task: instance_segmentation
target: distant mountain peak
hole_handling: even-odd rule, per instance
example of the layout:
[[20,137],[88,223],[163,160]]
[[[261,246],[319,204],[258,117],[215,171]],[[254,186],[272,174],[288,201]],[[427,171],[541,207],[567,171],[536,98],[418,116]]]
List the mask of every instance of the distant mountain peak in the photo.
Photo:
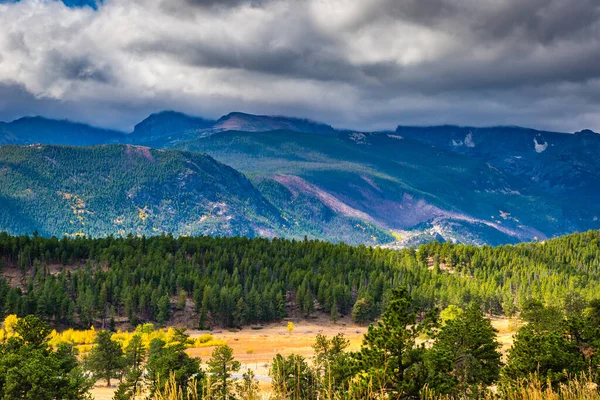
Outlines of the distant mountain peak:
[[98,128],[82,123],[65,120],[50,119],[45,117],[37,116],[29,116],[23,117],[8,123],[2,123],[0,126],[0,145],[5,144],[28,144],[35,143],[56,144],[89,145],[112,143],[122,141],[125,137],[125,133],[113,130]]
[[214,121],[192,116],[176,111],[167,110],[149,115],[146,119],[136,125],[132,134],[132,138],[136,141],[144,141],[144,142],[162,139],[170,136],[174,134],[194,132],[212,127]]
[[215,129],[228,131],[232,130],[254,132],[261,132],[279,130],[288,130],[307,133],[332,134],[336,130],[331,126],[323,123],[301,118],[278,116],[256,115],[239,112],[232,112],[218,119],[214,127]]
[[171,123],[175,122],[186,121],[193,121],[197,123],[203,122],[208,125],[215,122],[213,120],[209,120],[201,117],[196,116],[192,116],[188,114],[172,110],[165,110],[150,114],[149,116],[135,126],[134,131],[147,125],[151,123],[155,123],[157,121],[162,121]]
[[589,129],[585,129],[578,132],[575,132],[576,135],[597,135],[600,133],[595,132],[592,130]]
[[41,116],[27,116],[16,119],[8,124],[17,126],[30,125],[34,125],[38,126],[41,124],[56,126],[60,126],[74,128],[79,128],[89,130],[94,130],[110,132],[119,132],[114,130],[99,128],[85,123],[79,122],[74,121],[66,119],[54,119]]

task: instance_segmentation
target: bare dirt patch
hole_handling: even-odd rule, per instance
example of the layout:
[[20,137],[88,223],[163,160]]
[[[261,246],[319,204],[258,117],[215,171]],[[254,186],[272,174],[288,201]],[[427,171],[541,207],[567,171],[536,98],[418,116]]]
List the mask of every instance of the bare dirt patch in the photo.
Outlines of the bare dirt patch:
[[[24,277],[20,269],[15,264],[5,261],[4,266],[0,272],[0,276],[6,279],[9,284],[14,287],[19,287],[22,289],[26,288],[28,278],[33,276],[35,270],[31,267],[27,268],[25,276]],[[40,272],[56,276],[62,272],[71,271],[75,271],[86,266],[84,265],[86,264],[76,265],[49,264],[50,265],[40,265]]]
[[376,221],[369,215],[348,205],[329,193],[316,186],[309,183],[300,177],[289,175],[277,175],[272,178],[287,187],[292,193],[296,193],[300,192],[312,195],[318,198],[322,202],[336,212],[349,217],[360,219],[376,224],[380,223]]
[[149,147],[141,146],[127,145],[126,150],[126,154],[129,156],[135,155],[139,155],[145,158],[149,161],[154,162],[155,160],[151,152]]

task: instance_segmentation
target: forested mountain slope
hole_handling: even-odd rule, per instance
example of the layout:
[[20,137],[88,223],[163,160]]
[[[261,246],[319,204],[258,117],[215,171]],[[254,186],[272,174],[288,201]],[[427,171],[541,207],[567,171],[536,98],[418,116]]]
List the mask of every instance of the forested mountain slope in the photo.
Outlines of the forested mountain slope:
[[357,306],[355,316],[368,320],[378,315],[387,303],[388,288],[406,285],[419,309],[443,308],[450,304],[467,307],[473,300],[489,313],[511,315],[519,310],[530,299],[540,300],[549,305],[561,305],[566,294],[578,295],[590,301],[600,294],[600,231],[589,231],[543,242],[487,247],[433,243],[402,251],[311,241],[288,241],[284,239],[188,237],[174,238],[170,236],[93,239],[63,239],[35,237],[11,237],[0,233],[0,265],[5,279],[0,279],[0,309],[3,313],[34,314],[59,324],[90,326],[111,318],[124,322],[154,321],[165,323],[191,300],[195,306],[186,309],[186,319],[191,327],[234,326],[276,320],[286,316],[308,316],[317,310],[346,316]]
[[[272,237],[277,236],[300,239],[305,236],[327,240],[351,243],[386,243],[394,239],[389,231],[362,219],[360,215],[339,215],[322,204],[316,204],[320,209],[297,208],[295,204],[281,204],[269,201],[244,175],[204,154],[169,150],[157,150],[133,145],[110,145],[90,147],[72,147],[33,145],[27,147],[13,146],[0,146],[0,230],[15,234],[39,232],[43,236],[101,236],[135,234],[153,235],[168,233],[175,235],[256,236]],[[302,212],[307,214],[300,218]]]
[[[599,222],[590,216],[596,206],[585,208],[573,207],[573,202],[549,192],[519,175],[506,172],[482,160],[393,134],[379,133],[340,133],[325,136],[286,131],[275,131],[262,133],[225,132],[177,144],[179,148],[205,152],[248,175],[268,199],[282,209],[287,218],[297,224],[318,223],[322,217],[315,211],[323,209],[334,215],[351,215],[394,233],[401,246],[439,238],[471,243],[507,243],[544,238],[597,226]],[[383,238],[375,236],[371,243],[380,244]]]
[[[140,144],[159,149],[180,149],[206,153],[246,175],[255,187],[249,196],[262,196],[261,202],[268,202],[271,216],[238,229],[225,224],[201,229],[185,226],[182,219],[172,219],[147,229],[133,223],[118,226],[106,222],[81,230],[73,230],[72,211],[54,213],[50,231],[31,215],[44,214],[36,202],[30,203],[0,228],[15,233],[39,231],[45,234],[86,233],[96,235],[161,232],[165,229],[177,235],[198,232],[228,235],[241,234],[315,239],[403,247],[434,240],[481,244],[498,244],[548,238],[573,232],[600,228],[599,173],[600,135],[588,130],[573,134],[540,131],[515,127],[473,128],[448,126],[430,127],[398,127],[397,131],[368,133],[336,130],[328,125],[303,119],[231,113],[216,121],[169,111],[151,115],[135,127],[133,133],[125,134],[62,121],[28,118],[0,125],[0,144],[58,143],[80,145],[117,142]],[[23,193],[6,189],[0,206],[5,212],[23,199]],[[175,204],[195,202],[193,193],[183,192],[171,201]],[[158,192],[149,192],[143,202],[159,203],[165,200],[153,198]],[[26,174],[30,186],[43,185],[34,174]],[[53,171],[49,161],[37,159],[40,168]],[[121,219],[112,210],[108,215],[96,214],[96,218]],[[202,218],[207,212],[194,210],[189,219]],[[153,164],[154,175],[161,174],[156,168],[170,168],[165,164]],[[252,222],[256,216],[252,213],[239,217]],[[103,164],[114,162],[105,157]],[[5,154],[16,149],[1,150]]]
[[273,236],[283,223],[277,211],[254,187],[244,175],[206,155],[176,151],[165,151],[127,145],[108,145],[92,147],[73,147],[34,145],[28,147],[12,146],[0,146],[0,229],[15,234],[37,232],[45,236],[78,236],[82,235],[101,236],[125,234],[129,233],[151,235],[170,233],[174,235],[220,235]]
[[600,205],[597,200],[600,195],[600,157],[600,134],[587,130],[571,134],[548,132],[516,127],[476,128],[448,126],[438,127],[398,127],[397,134],[433,145],[437,148],[450,150],[487,163],[505,172],[521,177],[532,185],[540,187],[551,195],[568,198],[572,208],[586,210],[578,216],[582,222],[600,218]]

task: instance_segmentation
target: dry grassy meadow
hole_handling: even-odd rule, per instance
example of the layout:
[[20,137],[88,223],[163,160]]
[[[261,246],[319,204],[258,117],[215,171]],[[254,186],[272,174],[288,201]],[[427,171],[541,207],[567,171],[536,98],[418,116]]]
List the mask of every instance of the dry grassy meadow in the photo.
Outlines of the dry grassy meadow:
[[[293,353],[301,355],[309,359],[313,356],[312,345],[317,334],[323,334],[327,336],[333,336],[342,332],[350,342],[350,350],[359,350],[363,336],[367,329],[363,326],[357,326],[347,318],[342,319],[335,324],[325,317],[319,317],[308,320],[294,321],[294,329],[290,334],[287,329],[287,321],[269,324],[255,329],[248,327],[237,332],[225,330],[218,330],[210,332],[217,339],[226,340],[228,345],[233,348],[236,359],[242,363],[242,371],[248,368],[254,371],[263,389],[268,392],[269,387],[268,378],[268,372],[271,360],[277,354],[288,355]],[[491,322],[498,331],[498,340],[502,346],[503,354],[512,346],[512,338],[517,328],[512,320],[496,318]],[[98,386],[92,392],[94,399],[99,400],[111,400],[115,389]],[[191,356],[200,357],[204,363],[209,359],[213,348],[205,348],[189,349],[188,352]],[[208,332],[193,330],[187,332],[194,338]]]

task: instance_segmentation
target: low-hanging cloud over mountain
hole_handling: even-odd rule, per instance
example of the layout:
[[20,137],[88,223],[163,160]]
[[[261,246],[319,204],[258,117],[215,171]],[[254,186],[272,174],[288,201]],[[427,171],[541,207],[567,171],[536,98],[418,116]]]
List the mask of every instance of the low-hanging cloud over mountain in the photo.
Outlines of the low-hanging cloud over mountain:
[[28,114],[62,117],[125,129],[150,112],[168,108],[213,118],[231,110],[312,117],[340,127],[371,129],[392,129],[397,124],[425,124],[454,123],[480,125],[517,124],[549,129],[573,131],[586,127],[600,130],[600,4],[595,0],[286,0],[104,0],[95,7],[70,7],[61,2],[49,0],[28,0],[0,2],[0,120]]

